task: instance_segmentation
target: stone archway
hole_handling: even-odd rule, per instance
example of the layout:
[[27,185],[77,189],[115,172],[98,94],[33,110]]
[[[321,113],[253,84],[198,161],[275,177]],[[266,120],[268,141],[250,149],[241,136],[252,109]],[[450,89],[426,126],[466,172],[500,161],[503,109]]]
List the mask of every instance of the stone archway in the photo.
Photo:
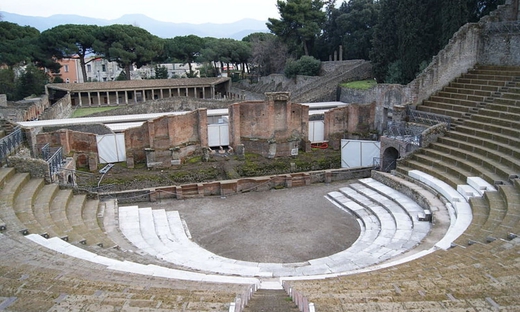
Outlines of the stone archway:
[[392,170],[396,169],[397,159],[400,157],[399,152],[396,148],[392,147],[389,147],[384,150],[382,162],[381,167],[381,171],[388,172]]

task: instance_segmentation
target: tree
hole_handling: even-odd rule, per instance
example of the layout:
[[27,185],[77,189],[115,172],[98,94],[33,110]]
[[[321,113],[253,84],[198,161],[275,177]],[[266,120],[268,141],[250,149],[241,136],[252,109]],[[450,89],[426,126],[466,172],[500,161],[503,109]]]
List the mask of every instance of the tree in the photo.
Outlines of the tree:
[[168,69],[164,66],[162,66],[156,65],[154,69],[155,74],[154,78],[157,79],[168,79],[169,77],[168,73]]
[[34,42],[38,37],[40,33],[37,29],[29,26],[20,26],[14,23],[4,21],[0,21],[0,65],[6,65],[11,67],[19,64],[31,62],[36,49]]
[[194,60],[199,56],[204,45],[203,39],[195,35],[189,35],[187,36],[179,36],[172,39],[166,39],[165,44],[165,55],[167,59],[174,60],[178,60],[184,64],[188,64],[190,73],[190,75],[193,75],[192,63],[196,61]]
[[66,25],[60,25],[45,31],[40,36],[39,41],[42,48],[48,49],[53,56],[59,59],[66,57],[72,57],[76,55],[79,57],[83,80],[85,82],[87,81],[86,64],[85,57],[94,52],[93,48],[99,34],[99,27],[95,25],[82,25],[68,24]]
[[277,0],[277,6],[281,19],[269,18],[266,25],[272,33],[284,40],[296,54],[300,55],[300,52],[296,50],[298,46],[303,50],[303,54],[308,56],[313,50],[315,40],[321,32],[323,24],[326,20],[326,14],[322,10],[325,3],[320,0],[286,0],[288,1]]
[[152,62],[162,57],[163,49],[163,40],[151,34],[147,31],[141,28],[129,25],[114,24],[109,26],[101,27],[98,39],[94,45],[94,51],[104,56],[108,60],[117,62],[120,67],[124,69],[127,79],[130,80],[130,76],[131,66],[134,65],[139,68]]
[[9,67],[7,68],[0,69],[0,94],[6,94],[6,96],[8,100],[14,100],[15,96],[16,89],[15,84],[15,76],[14,72],[12,68]]
[[379,3],[373,0],[352,0],[342,4],[339,10],[341,14],[337,17],[335,22],[337,27],[336,31],[340,37],[340,40],[344,48],[344,57],[347,59],[369,59],[369,54],[372,47],[373,30],[375,25],[377,24]]
[[397,21],[396,17],[398,10],[398,0],[382,0],[380,3],[380,12],[378,20],[374,30],[374,37],[372,43],[372,49],[370,54],[370,58],[373,65],[373,70],[375,78],[380,82],[384,82],[386,77],[389,65],[393,62],[397,60],[397,54],[398,38],[396,30],[397,28]]
[[320,68],[321,62],[318,60],[310,56],[303,56],[298,60],[294,61],[294,60],[289,61],[286,66],[285,71],[285,75],[289,78],[293,78],[299,75],[311,76],[315,76],[319,75]]
[[27,66],[22,72],[16,82],[16,92],[15,99],[18,100],[33,95],[39,96],[45,92],[45,86],[49,81],[49,76],[42,70],[31,64]]
[[279,73],[283,72],[286,62],[288,51],[287,47],[279,38],[272,34],[260,33],[254,33],[242,40],[249,40],[251,44],[251,55],[250,62],[254,67],[260,76],[266,76],[275,73]]

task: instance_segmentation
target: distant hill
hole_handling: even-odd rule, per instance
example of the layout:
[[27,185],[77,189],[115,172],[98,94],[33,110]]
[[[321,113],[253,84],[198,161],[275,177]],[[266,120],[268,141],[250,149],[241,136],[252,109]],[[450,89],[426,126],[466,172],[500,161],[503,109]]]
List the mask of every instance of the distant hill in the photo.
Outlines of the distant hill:
[[104,26],[114,24],[129,24],[141,27],[153,34],[163,38],[170,38],[193,34],[201,37],[230,38],[240,40],[251,33],[258,32],[268,32],[266,25],[266,21],[262,21],[251,19],[244,19],[236,22],[223,24],[208,23],[202,24],[176,23],[159,21],[142,14],[129,14],[113,20],[99,19],[74,15],[65,15],[61,14],[48,17],[27,16],[5,12],[0,12],[4,21],[12,22],[24,26],[31,26],[41,31],[63,24],[84,24]]

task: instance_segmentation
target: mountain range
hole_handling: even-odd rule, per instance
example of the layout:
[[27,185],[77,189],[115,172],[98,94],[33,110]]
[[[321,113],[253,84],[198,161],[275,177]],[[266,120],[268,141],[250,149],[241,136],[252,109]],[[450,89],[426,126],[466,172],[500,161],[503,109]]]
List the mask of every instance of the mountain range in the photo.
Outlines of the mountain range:
[[181,23],[165,22],[156,20],[141,14],[127,14],[117,19],[111,20],[93,18],[76,15],[70,15],[60,14],[47,17],[28,16],[0,11],[1,16],[3,21],[11,22],[23,26],[31,26],[41,31],[63,24],[82,24],[104,26],[114,24],[129,24],[140,27],[161,38],[172,38],[177,36],[194,35],[201,37],[228,38],[239,40],[252,33],[257,32],[268,32],[265,21],[250,19],[243,19],[237,22],[220,24],[210,23],[199,24]]

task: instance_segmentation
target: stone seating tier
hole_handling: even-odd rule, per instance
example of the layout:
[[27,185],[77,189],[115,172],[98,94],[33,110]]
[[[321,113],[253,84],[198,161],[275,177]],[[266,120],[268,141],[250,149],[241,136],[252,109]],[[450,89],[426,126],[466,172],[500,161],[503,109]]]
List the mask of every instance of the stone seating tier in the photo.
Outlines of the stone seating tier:
[[229,284],[171,279],[154,276],[113,271],[109,274],[104,266],[64,255],[38,245],[27,239],[20,236],[16,239],[0,234],[2,245],[2,253],[0,253],[0,285],[2,285],[0,305],[5,311],[80,311],[146,310],[161,311],[227,311],[230,302],[234,301],[236,295],[247,290],[250,285]]
[[518,272],[515,268],[520,245],[519,239],[510,242],[498,241],[488,244],[476,244],[466,248],[458,247],[444,251],[438,251],[411,262],[379,271],[321,280],[307,281],[291,281],[290,284],[315,304],[317,310],[322,311],[396,310],[474,310],[496,310],[500,309],[515,310],[520,307],[520,298],[514,294],[518,286]]

